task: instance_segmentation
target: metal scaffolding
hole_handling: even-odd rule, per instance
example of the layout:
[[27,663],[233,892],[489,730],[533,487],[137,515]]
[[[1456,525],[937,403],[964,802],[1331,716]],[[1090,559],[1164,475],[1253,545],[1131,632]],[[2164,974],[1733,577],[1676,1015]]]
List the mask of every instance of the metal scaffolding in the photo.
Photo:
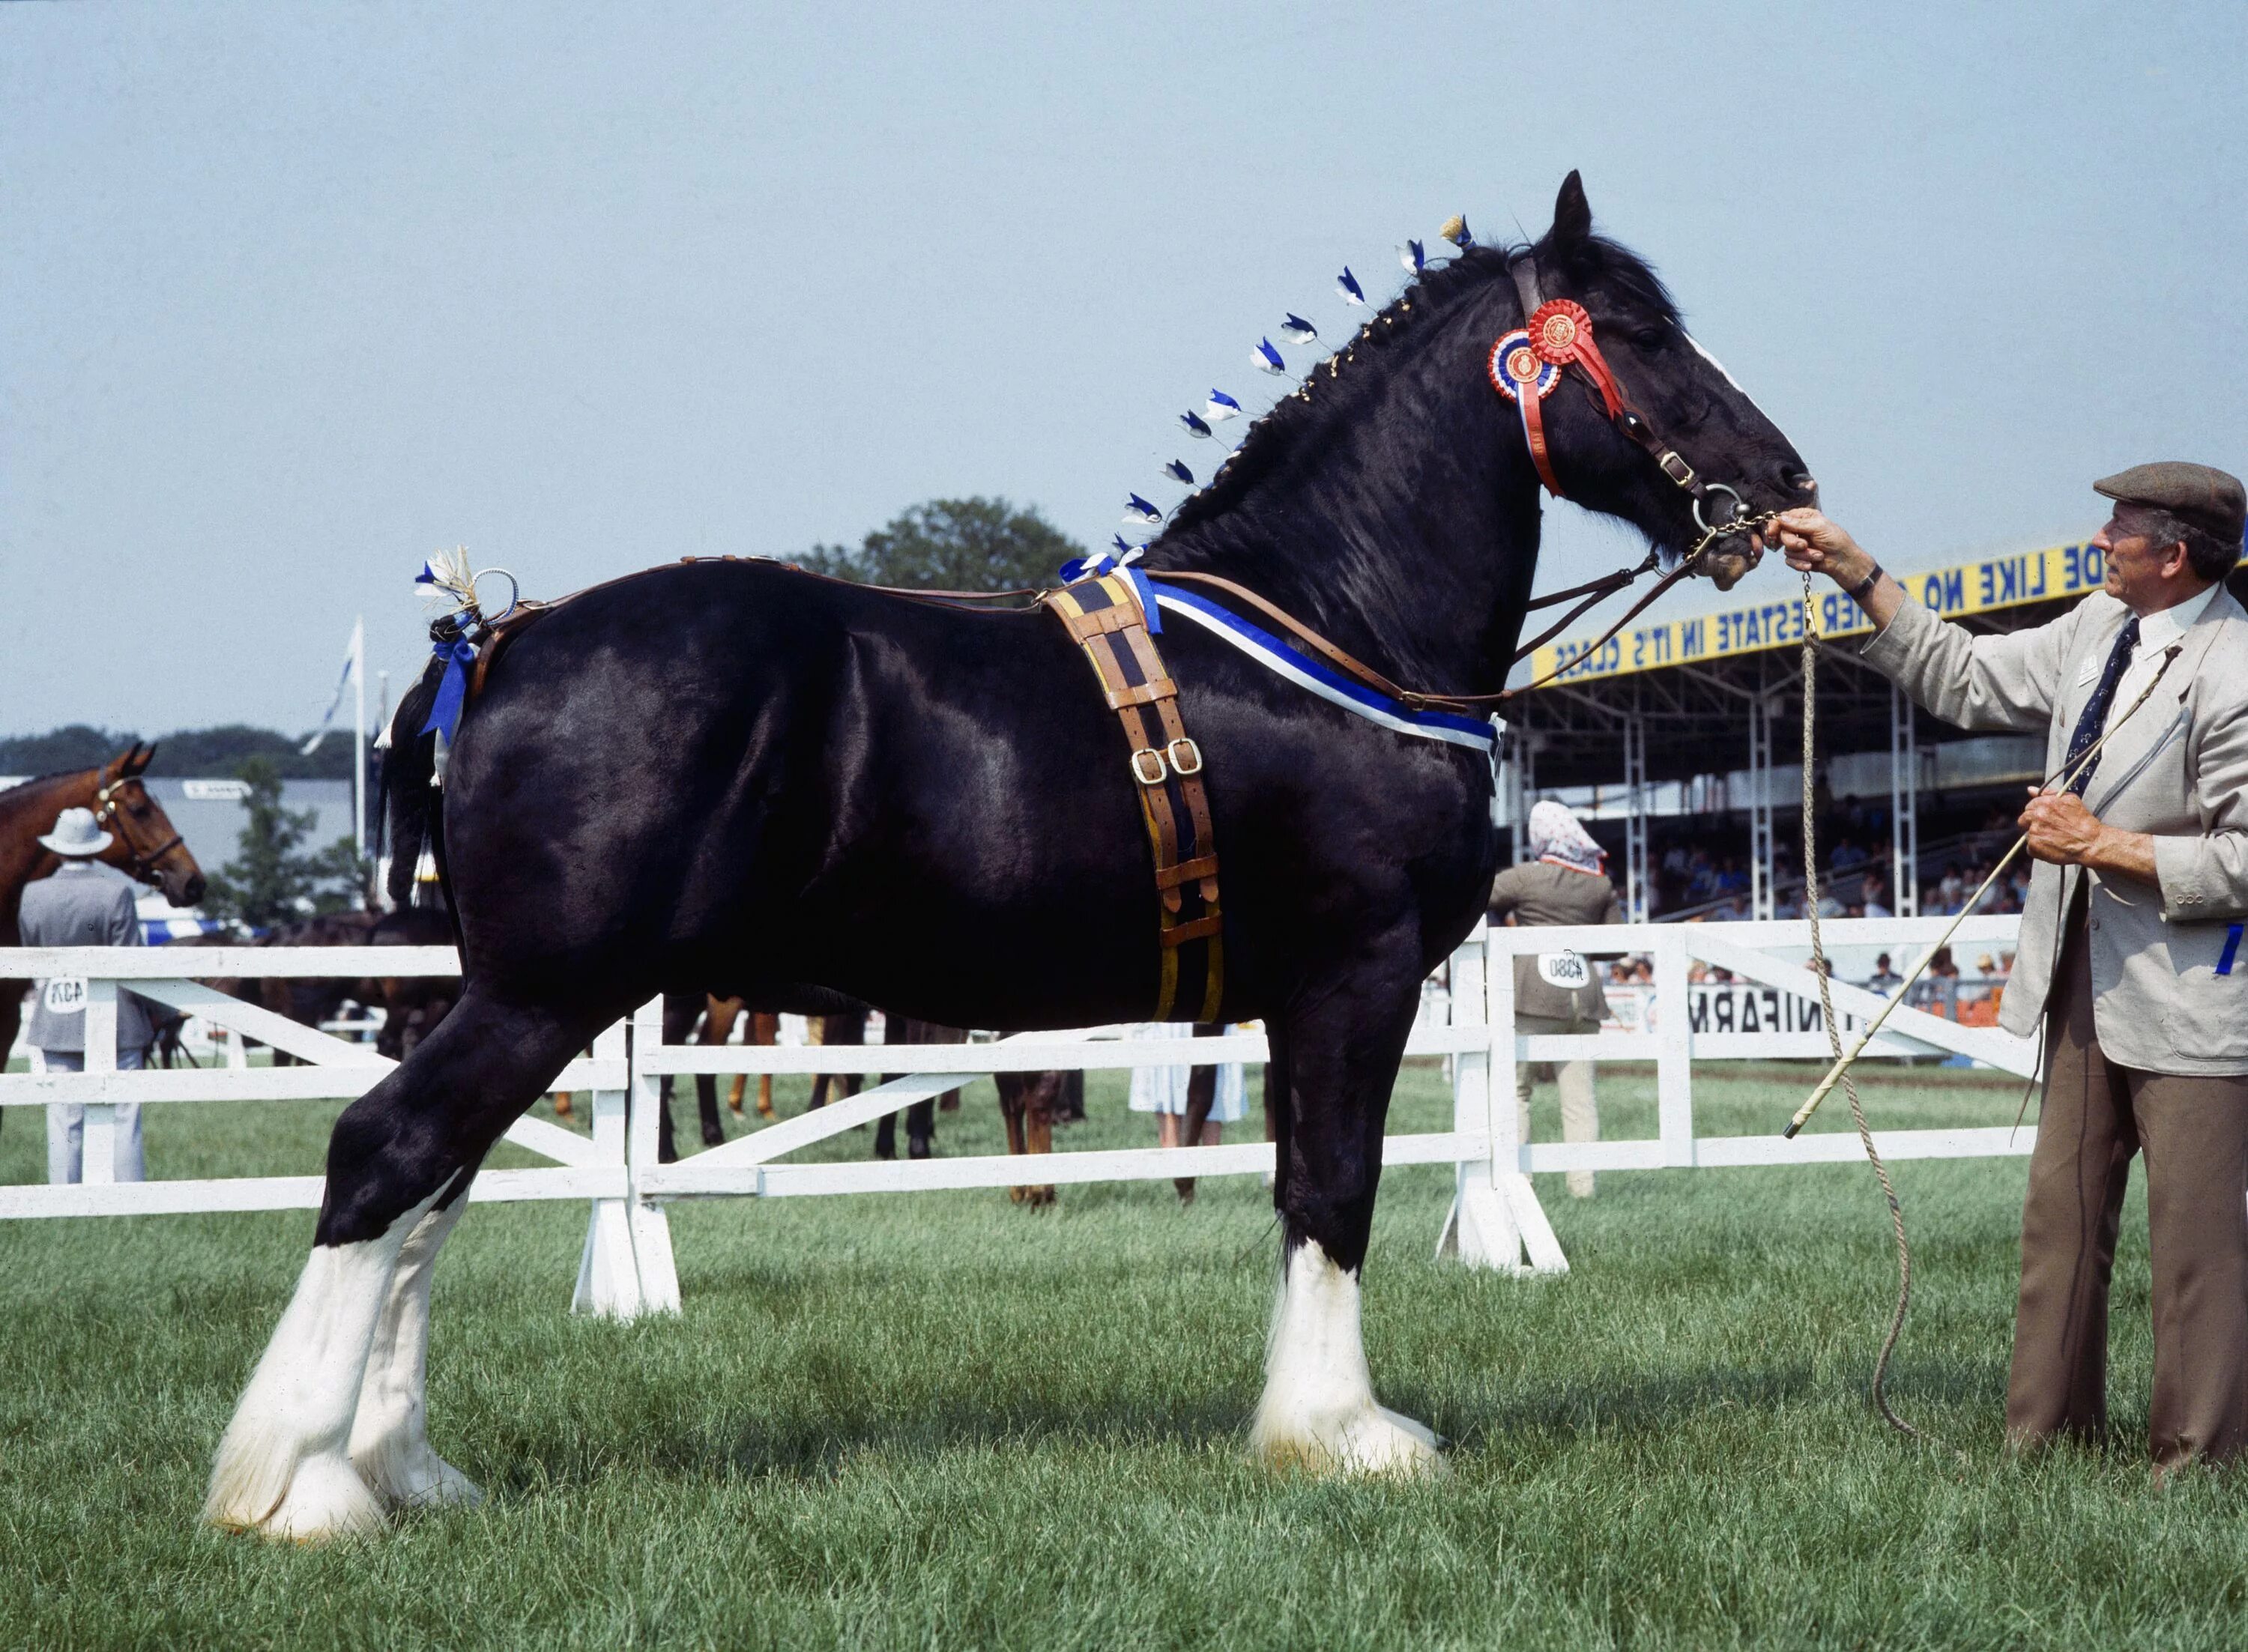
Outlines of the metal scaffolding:
[[1894,685],[1890,691],[1890,795],[1892,910],[1897,916],[1917,916],[1918,876],[1917,801],[1919,771],[1914,707]]
[[1626,826],[1626,903],[1628,922],[1648,922],[1650,888],[1648,871],[1648,812],[1650,802],[1647,777],[1646,723],[1635,695],[1634,705],[1626,721],[1624,731],[1624,761],[1627,802]]
[[1772,809],[1772,723],[1776,697],[1760,688],[1749,700],[1751,917],[1765,921],[1774,917],[1775,846]]

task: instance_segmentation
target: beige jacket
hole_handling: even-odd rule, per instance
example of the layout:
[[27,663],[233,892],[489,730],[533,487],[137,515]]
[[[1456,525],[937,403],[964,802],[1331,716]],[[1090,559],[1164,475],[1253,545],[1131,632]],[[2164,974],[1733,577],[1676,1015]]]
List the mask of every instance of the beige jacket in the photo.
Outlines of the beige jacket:
[[[2090,876],[2089,921],[2096,1032],[2108,1059],[2146,1071],[2192,1075],[2248,1075],[2248,949],[2237,928],[2248,910],[2248,613],[2221,586],[2180,642],[2182,651],[2135,713],[2120,695],[2085,802],[2105,824],[2155,836],[2157,883],[2036,863],[2000,1021],[2007,1032],[2030,1036],[2044,1013],[2058,956],[2060,918],[2081,877]],[[1973,635],[1911,601],[1865,648],[1864,657],[1932,713],[1962,728],[2047,731],[2046,774],[2063,766],[2071,734],[2128,612],[2118,600],[2096,593],[2055,621],[2012,634]]]
[[[1512,915],[1522,926],[1618,923],[1622,920],[1621,903],[1608,878],[1538,860],[1501,871],[1493,881],[1489,910],[1495,923]],[[1598,968],[1578,954],[1559,952],[1540,956],[1521,956],[1515,960],[1516,1012],[1566,1020],[1600,1020],[1608,1010]],[[1561,984],[1582,977],[1583,984],[1571,988]]]

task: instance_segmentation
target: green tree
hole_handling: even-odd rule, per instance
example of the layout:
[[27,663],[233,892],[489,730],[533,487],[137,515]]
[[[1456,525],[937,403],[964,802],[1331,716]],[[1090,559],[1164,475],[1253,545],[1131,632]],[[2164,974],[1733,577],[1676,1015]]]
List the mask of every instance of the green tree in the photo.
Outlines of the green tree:
[[294,920],[307,914],[341,911],[355,906],[365,886],[364,867],[351,840],[342,839],[323,850],[310,853],[301,847],[317,823],[317,811],[291,811],[282,805],[282,778],[271,757],[249,757],[236,765],[236,774],[249,787],[244,805],[249,817],[238,840],[238,853],[221,871],[208,875],[202,909],[208,915],[234,919],[259,929]]
[[1035,506],[1019,510],[1004,498],[974,497],[934,500],[910,507],[884,526],[869,532],[857,548],[817,545],[799,560],[811,571],[876,585],[957,590],[998,591],[1052,586],[1059,567],[1084,549],[1045,519]]
[[[309,757],[301,751],[305,737],[238,723],[202,729],[177,730],[156,737],[157,754],[148,771],[150,778],[208,778],[232,774],[242,761],[255,757],[267,759],[281,778],[348,778],[352,771],[349,728],[335,730]],[[0,775],[30,776],[98,767],[127,749],[140,735],[75,723],[42,734],[0,737]]]

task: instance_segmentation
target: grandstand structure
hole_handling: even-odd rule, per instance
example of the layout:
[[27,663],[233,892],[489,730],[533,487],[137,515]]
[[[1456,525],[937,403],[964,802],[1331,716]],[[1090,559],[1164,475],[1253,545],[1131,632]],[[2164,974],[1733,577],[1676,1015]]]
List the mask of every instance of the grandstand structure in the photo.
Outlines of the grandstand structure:
[[[1689,917],[1703,910],[1762,919],[1782,914],[1800,875],[1787,869],[1800,800],[1801,641],[1807,617],[1793,576],[1781,570],[1787,593],[1696,616],[1644,623],[1600,643],[1594,633],[1539,648],[1526,668],[1532,681],[1559,672],[1555,682],[1511,701],[1494,814],[1512,831],[1517,860],[1529,803],[1551,795],[1575,807],[1610,847],[1633,922]],[[2039,735],[1969,735],[1922,714],[1857,656],[1871,627],[1849,597],[1821,581],[1814,616],[1824,638],[1818,675],[1816,785],[1824,846],[1868,836],[1848,851],[1858,888],[1868,868],[1880,870],[1895,888],[1888,905],[1900,917],[1921,911],[1922,887],[1952,854],[1972,855],[1999,819],[2018,812],[2024,785],[2040,778],[2045,742]],[[2077,543],[2009,552],[1899,579],[1916,600],[1975,631],[2008,631],[2043,624],[2101,585],[2105,565],[2098,547]],[[1663,877],[1658,847],[1666,837],[1672,845],[1739,847],[1737,888],[1716,900],[1688,900]]]

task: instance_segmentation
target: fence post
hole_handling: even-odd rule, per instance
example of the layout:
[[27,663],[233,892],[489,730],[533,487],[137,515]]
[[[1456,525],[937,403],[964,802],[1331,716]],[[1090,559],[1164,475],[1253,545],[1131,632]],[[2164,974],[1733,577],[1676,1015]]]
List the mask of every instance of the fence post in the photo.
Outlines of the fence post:
[[[87,982],[86,1007],[83,1015],[83,1072],[90,1074],[116,1072],[117,983],[93,977]],[[81,1181],[87,1185],[109,1184],[115,1181],[116,1107],[113,1104],[90,1102],[85,1106],[81,1147]]]
[[630,1104],[627,1146],[629,1221],[642,1312],[678,1313],[681,1299],[667,1216],[660,1206],[640,1196],[640,1176],[658,1163],[659,1120],[661,1105],[661,1075],[643,1070],[643,1057],[662,1045],[662,1002],[660,996],[641,1006],[633,1018],[629,1059]]
[[[1491,932],[1480,926],[1452,956],[1451,1014],[1454,1025],[1486,1027],[1484,1048],[1458,1054],[1455,1074],[1454,1132],[1484,1136],[1491,1155],[1462,1162],[1456,1166],[1456,1196],[1437,1247],[1438,1257],[1455,1256],[1468,1266],[1519,1272],[1522,1251],[1520,1235],[1501,1188],[1501,1177],[1518,1174],[1519,1154],[1511,1100],[1512,1041],[1511,960],[1493,950]],[[1508,986],[1503,1001],[1493,990],[1502,977]]]
[[1659,1134],[1663,1146],[1663,1162],[1668,1166],[1690,1167],[1696,1161],[1690,1069],[1691,1038],[1688,943],[1683,931],[1673,925],[1657,936],[1655,956]]
[[[627,1197],[593,1200],[572,1312],[628,1320],[641,1313],[643,1302],[630,1224],[630,1182],[627,1137],[630,1076],[627,1071],[627,1089],[595,1090],[591,1096],[593,1140],[600,1162],[627,1170]],[[593,1047],[595,1059],[627,1061],[629,1043],[626,1024],[620,1021],[601,1032]]]

